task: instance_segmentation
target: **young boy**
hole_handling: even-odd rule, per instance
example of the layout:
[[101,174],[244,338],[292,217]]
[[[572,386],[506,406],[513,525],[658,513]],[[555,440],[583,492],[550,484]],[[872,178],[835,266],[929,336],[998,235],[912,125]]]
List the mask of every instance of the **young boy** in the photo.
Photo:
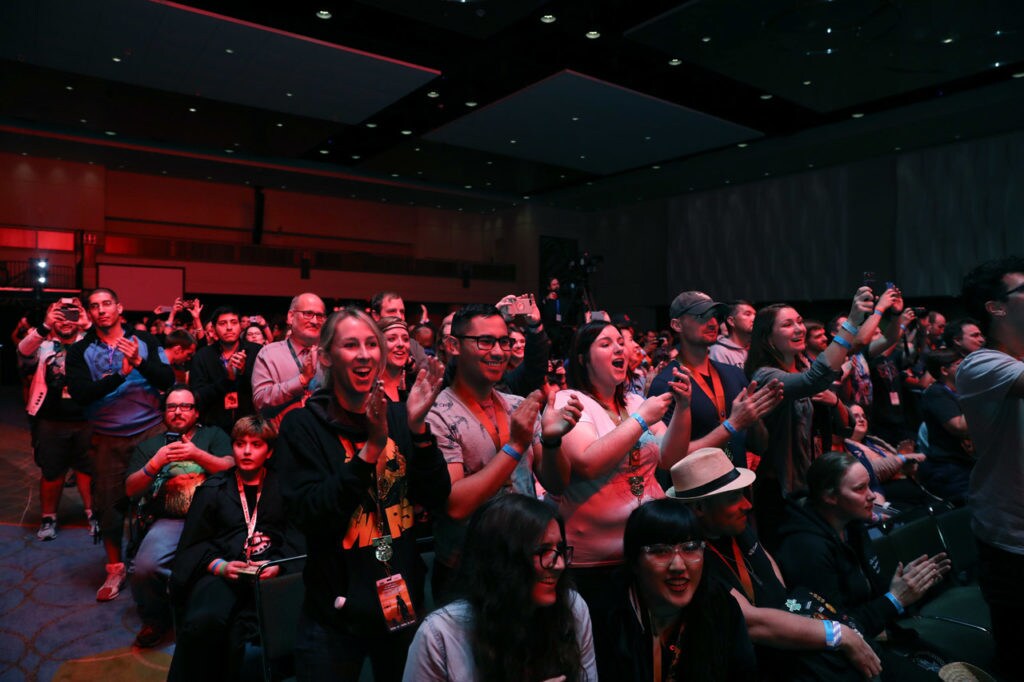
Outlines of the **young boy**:
[[[179,602],[185,605],[168,680],[183,680],[235,678],[241,663],[245,641],[256,634],[253,581],[257,567],[269,561],[302,554],[301,549],[295,545],[297,535],[289,530],[277,474],[265,466],[273,452],[277,429],[258,415],[238,419],[231,434],[236,467],[209,478],[196,492],[186,520],[174,565],[172,580]],[[260,574],[261,580],[277,576],[279,567],[274,566]]]

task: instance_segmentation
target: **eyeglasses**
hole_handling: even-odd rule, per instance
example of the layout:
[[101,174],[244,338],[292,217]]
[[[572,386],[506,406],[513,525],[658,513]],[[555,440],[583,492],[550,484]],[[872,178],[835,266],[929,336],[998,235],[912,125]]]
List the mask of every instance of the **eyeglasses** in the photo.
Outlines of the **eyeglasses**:
[[171,412],[180,411],[187,412],[192,411],[195,407],[195,403],[169,403],[165,405],[166,411]]
[[561,544],[559,545],[539,548],[533,555],[537,557],[542,568],[550,570],[556,568],[559,557],[563,558],[565,566],[569,566],[572,562],[574,547]]
[[483,351],[488,351],[493,349],[496,343],[502,350],[511,350],[515,341],[511,336],[497,337],[486,335],[453,335],[457,338],[462,339],[471,339],[475,341],[478,348]]
[[689,541],[684,543],[674,544],[661,543],[643,546],[642,550],[655,564],[663,566],[670,564],[677,553],[687,562],[695,563],[702,560],[705,543],[701,541]]
[[1003,298],[1007,298],[1012,294],[1024,291],[1024,282],[1016,287],[1007,291],[1003,294]]
[[305,321],[315,320],[322,322],[326,320],[326,314],[322,312],[302,310],[294,310],[293,312],[300,316]]

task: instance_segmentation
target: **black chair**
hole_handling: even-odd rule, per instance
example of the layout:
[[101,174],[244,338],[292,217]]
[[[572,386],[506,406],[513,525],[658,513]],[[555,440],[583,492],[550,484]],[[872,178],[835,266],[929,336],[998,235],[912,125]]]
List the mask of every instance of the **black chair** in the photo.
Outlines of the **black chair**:
[[[269,562],[261,567],[257,573],[255,583],[256,608],[259,628],[263,678],[267,682],[288,678],[293,668],[293,653],[296,640],[297,627],[304,597],[304,588],[302,572],[306,555],[293,557]],[[259,575],[272,566],[281,566],[283,574],[271,579],[262,580]]]

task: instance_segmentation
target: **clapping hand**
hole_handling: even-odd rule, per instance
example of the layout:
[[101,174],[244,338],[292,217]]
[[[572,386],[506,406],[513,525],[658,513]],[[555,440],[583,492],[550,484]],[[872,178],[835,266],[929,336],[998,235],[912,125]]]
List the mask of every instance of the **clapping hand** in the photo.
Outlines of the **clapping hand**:
[[406,400],[407,415],[409,428],[413,434],[423,433],[426,416],[436,399],[442,388],[445,366],[435,358],[428,358],[425,366],[420,369]]
[[555,440],[559,439],[571,431],[578,422],[583,410],[583,404],[575,393],[570,394],[569,401],[560,409],[555,410],[555,392],[549,392],[547,398],[545,407],[542,417],[542,438],[546,440]]

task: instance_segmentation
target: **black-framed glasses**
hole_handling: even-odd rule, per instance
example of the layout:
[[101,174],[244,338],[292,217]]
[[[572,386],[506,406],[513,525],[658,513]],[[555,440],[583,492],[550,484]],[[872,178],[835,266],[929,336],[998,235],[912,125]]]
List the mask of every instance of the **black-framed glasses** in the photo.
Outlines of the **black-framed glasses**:
[[1016,287],[1007,291],[1003,294],[1003,298],[1007,298],[1012,294],[1020,292],[1024,292],[1024,282]]
[[511,350],[515,341],[512,336],[497,337],[489,335],[453,335],[457,338],[474,340],[478,348],[483,351],[488,351],[493,349],[496,343],[502,350]]
[[303,320],[307,321],[314,320],[322,322],[326,320],[326,314],[322,312],[303,310],[294,310],[293,312],[299,315]]
[[166,411],[170,412],[179,411],[187,412],[191,411],[196,408],[194,403],[168,403],[165,407]]
[[687,562],[694,563],[702,561],[705,541],[688,541],[676,544],[660,543],[642,546],[642,551],[657,565],[669,565],[677,553]]
[[566,567],[572,563],[574,548],[560,543],[559,545],[542,547],[535,551],[534,556],[538,557],[539,562],[542,568],[550,570],[556,568],[559,557],[563,558]]

